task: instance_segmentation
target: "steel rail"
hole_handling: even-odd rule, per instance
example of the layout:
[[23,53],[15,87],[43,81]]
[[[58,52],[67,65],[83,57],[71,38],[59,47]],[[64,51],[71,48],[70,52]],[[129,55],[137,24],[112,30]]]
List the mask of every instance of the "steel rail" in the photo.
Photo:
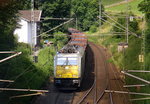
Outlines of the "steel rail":
[[84,100],[90,93],[94,87],[94,86],[96,82],[94,81],[93,85],[92,86],[87,92],[81,99],[77,104],[81,104]]
[[[97,93],[96,89],[97,91],[96,84],[97,79],[96,81],[96,76],[95,74],[94,82],[92,86],[81,99],[77,104],[81,104],[92,91],[95,87],[94,95],[95,93],[94,99],[93,97],[95,104],[97,101],[97,96],[96,98],[97,94]],[[94,58],[95,60],[96,65],[95,63],[95,70],[96,68],[95,73],[96,75],[97,65],[97,60],[98,59]],[[92,45],[94,46],[93,43]]]
[[[101,100],[105,93],[105,90],[109,87],[108,82],[109,84],[109,79],[108,78],[109,78],[107,65],[106,62],[106,61],[104,61],[105,71],[106,77],[107,75],[107,83],[105,84],[105,88],[104,89],[100,94],[95,104],[98,104],[100,100]],[[99,47],[92,43],[99,51],[101,54],[103,54]],[[106,58],[106,57],[102,55],[103,59],[105,60]],[[112,102],[111,104],[113,104]],[[112,97],[111,98],[112,100]]]
[[[94,88],[94,95],[95,93],[94,100],[94,104],[98,104],[100,100],[101,100],[105,93],[105,89],[106,91],[108,89],[108,85],[109,81],[108,82],[109,79],[108,78],[109,74],[108,76],[107,64],[105,60],[104,65],[106,70],[106,74],[105,72],[107,79],[107,83],[105,85],[104,90],[100,92],[99,96],[97,96],[97,92],[98,94],[97,89],[96,82],[97,84],[97,77],[96,76],[98,75],[95,76],[93,85],[92,86],[87,92],[81,99],[77,104],[81,104],[87,97],[92,91]],[[100,51],[99,47],[94,44],[90,42],[90,44],[96,48],[101,54],[103,54],[101,50]],[[112,94],[111,93],[109,94],[110,100],[110,104],[114,104],[113,101]],[[96,65],[98,64],[97,58],[95,58],[95,64],[96,62],[95,67],[96,70],[95,71],[96,73],[97,67]],[[107,59],[105,58],[107,57],[103,56],[102,55],[103,59]]]

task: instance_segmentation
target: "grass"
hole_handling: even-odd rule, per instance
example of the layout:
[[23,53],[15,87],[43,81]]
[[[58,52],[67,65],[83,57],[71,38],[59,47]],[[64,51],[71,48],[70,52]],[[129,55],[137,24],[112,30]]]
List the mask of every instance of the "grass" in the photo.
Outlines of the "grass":
[[[138,4],[142,1],[144,0],[135,0],[133,1],[132,1],[128,3],[129,5],[129,7],[130,11],[137,15],[139,15],[139,16],[143,14],[139,11],[138,10]],[[113,7],[107,8],[106,7],[106,11],[109,12],[117,12],[115,13],[122,12],[126,12],[127,8],[127,4],[121,4]]]
[[113,4],[118,2],[125,1],[123,0],[102,0],[102,3],[104,6]]

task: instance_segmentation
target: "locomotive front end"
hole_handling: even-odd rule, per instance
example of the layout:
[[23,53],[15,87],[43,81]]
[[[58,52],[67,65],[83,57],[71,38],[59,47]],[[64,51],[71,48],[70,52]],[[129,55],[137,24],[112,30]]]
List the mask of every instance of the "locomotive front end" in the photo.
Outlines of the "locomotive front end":
[[54,79],[54,83],[57,87],[66,88],[76,88],[80,86],[80,72],[79,59],[78,57],[74,55],[75,56],[69,55],[64,55],[60,57],[60,55],[56,55],[58,56],[55,56],[54,63],[55,63],[54,65],[55,69],[54,74],[55,78]]

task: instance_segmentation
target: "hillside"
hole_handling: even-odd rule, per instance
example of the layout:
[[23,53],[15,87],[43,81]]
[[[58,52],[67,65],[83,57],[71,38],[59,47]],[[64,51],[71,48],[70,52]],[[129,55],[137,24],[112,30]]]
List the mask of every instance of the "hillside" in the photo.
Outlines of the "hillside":
[[[138,10],[138,4],[142,1],[144,0],[134,0],[128,3],[129,7],[129,11],[130,11],[137,15],[141,15],[143,14],[139,11]],[[120,12],[124,12],[128,9],[125,8],[127,8],[127,4],[125,3],[118,5],[108,8],[104,9],[108,12],[116,12],[116,13]]]
[[125,0],[101,0],[103,5],[106,6],[116,3],[123,1]]

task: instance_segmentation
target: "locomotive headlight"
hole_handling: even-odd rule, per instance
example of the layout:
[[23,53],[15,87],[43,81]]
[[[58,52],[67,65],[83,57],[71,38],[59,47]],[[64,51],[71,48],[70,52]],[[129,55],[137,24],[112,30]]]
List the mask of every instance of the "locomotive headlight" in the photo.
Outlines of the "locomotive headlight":
[[66,65],[65,69],[69,69],[68,65],[67,67]]

